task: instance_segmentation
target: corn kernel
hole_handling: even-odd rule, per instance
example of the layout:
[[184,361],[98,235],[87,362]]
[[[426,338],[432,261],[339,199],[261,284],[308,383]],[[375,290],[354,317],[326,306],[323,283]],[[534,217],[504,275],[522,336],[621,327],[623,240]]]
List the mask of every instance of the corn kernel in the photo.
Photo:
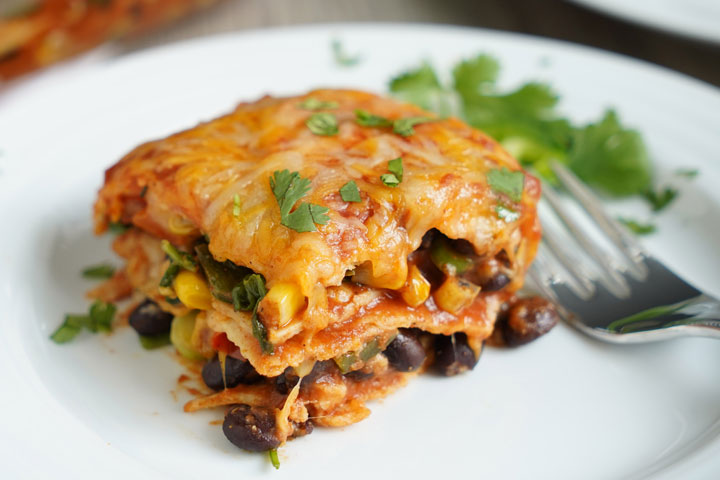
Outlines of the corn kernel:
[[409,306],[416,307],[424,303],[429,298],[431,284],[422,274],[416,265],[411,265],[409,271],[407,282],[405,286],[400,291],[402,297]]
[[292,283],[277,283],[271,287],[263,300],[263,318],[276,319],[276,324],[280,329],[290,323],[296,314],[305,306],[306,300],[302,294],[298,286]]
[[467,281],[454,276],[448,276],[441,286],[434,292],[434,298],[437,305],[443,310],[453,314],[457,314],[465,308],[472,304],[474,300],[480,291],[480,287]]
[[197,230],[194,224],[184,217],[178,214],[174,214],[169,218],[168,223],[168,228],[171,233],[178,235],[189,235]]
[[211,308],[212,295],[205,281],[201,275],[195,272],[184,270],[177,275],[174,281],[173,286],[179,300],[187,307],[193,309],[207,310]]
[[402,288],[405,285],[408,273],[408,269],[407,262],[403,261],[398,264],[396,269],[383,275],[375,276],[371,262],[366,262],[356,267],[351,281],[376,288],[385,288],[395,290]]

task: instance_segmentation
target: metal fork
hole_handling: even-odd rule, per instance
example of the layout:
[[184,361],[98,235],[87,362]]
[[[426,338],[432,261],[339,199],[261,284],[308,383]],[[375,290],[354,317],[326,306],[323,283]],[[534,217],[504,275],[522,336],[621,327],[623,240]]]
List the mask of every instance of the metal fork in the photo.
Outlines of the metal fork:
[[567,323],[596,338],[615,343],[635,343],[662,340],[679,336],[704,336],[720,338],[720,301],[690,285],[646,252],[626,229],[603,210],[600,200],[568,169],[561,164],[553,163],[552,169],[563,186],[594,222],[597,228],[623,257],[619,259],[597,243],[597,238],[573,216],[567,204],[553,188],[543,184],[543,198],[560,221],[590,259],[590,263],[561,238],[557,228],[550,228],[549,218],[541,214],[544,236],[537,258],[529,273],[530,278],[540,292],[557,304],[560,315]]

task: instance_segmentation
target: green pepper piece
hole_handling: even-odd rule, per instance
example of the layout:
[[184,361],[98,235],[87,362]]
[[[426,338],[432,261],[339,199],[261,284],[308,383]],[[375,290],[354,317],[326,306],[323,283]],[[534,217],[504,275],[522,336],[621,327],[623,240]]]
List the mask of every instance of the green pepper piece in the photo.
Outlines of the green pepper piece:
[[144,349],[149,350],[153,350],[171,344],[169,333],[168,332],[155,335],[139,335],[140,343]]
[[195,350],[192,344],[192,336],[195,326],[195,321],[198,311],[193,311],[186,315],[174,317],[171,325],[170,336],[170,340],[180,354],[184,357],[190,360],[197,361],[204,360],[203,356]]
[[358,355],[354,352],[347,352],[337,356],[334,359],[335,362],[342,374],[345,374],[351,371],[353,365],[358,362]]
[[228,260],[222,263],[215,260],[210,252],[207,244],[200,244],[195,247],[195,251],[200,264],[202,266],[210,285],[212,294],[219,300],[229,303],[233,303],[232,291],[234,287],[242,282],[252,271],[245,267],[238,266]]
[[463,273],[469,269],[473,262],[471,258],[455,251],[450,244],[449,240],[445,237],[438,236],[433,240],[430,249],[430,255],[431,259],[436,266],[447,275],[458,275]]
[[368,341],[360,352],[359,356],[362,361],[366,362],[379,353],[380,353],[380,348],[378,338],[375,338],[369,342]]
[[181,266],[175,263],[171,263],[165,272],[163,276],[160,281],[159,286],[168,288],[171,287],[175,278],[178,274],[180,270]]

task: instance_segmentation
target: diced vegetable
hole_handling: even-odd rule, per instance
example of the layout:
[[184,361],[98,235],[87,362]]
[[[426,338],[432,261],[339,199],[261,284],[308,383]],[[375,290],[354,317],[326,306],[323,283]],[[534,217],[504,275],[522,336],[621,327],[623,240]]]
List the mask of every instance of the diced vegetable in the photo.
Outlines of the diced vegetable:
[[176,214],[171,216],[168,221],[168,228],[170,232],[176,235],[189,235],[197,230],[194,224],[184,217]]
[[90,279],[107,279],[112,277],[115,272],[115,268],[111,265],[105,264],[100,264],[85,268],[82,272],[82,277]]
[[471,305],[479,293],[481,289],[480,287],[455,276],[449,275],[440,287],[434,293],[434,299],[439,308],[452,314],[456,314],[460,312],[465,308]]
[[171,344],[170,337],[170,333],[162,333],[155,335],[139,335],[140,343],[144,349],[149,350],[153,350]]
[[183,270],[179,273],[173,282],[173,286],[178,298],[183,304],[189,308],[194,309],[206,310],[211,308],[212,295],[203,277],[198,273]]
[[257,315],[257,308],[260,301],[266,294],[265,281],[261,274],[251,274],[244,278],[242,283],[236,285],[232,292],[233,304],[235,310],[253,311],[251,319],[252,324],[253,334],[260,344],[263,353],[272,355],[274,348],[272,344],[268,341],[266,328]]
[[195,350],[192,344],[192,337],[195,326],[196,317],[198,312],[192,312],[182,316],[176,316],[173,320],[170,332],[170,340],[180,354],[187,359],[195,361],[204,360],[203,356]]
[[279,461],[277,449],[272,449],[267,452],[269,452],[269,456],[271,463],[276,470],[280,468],[280,461]]
[[242,282],[244,278],[253,273],[250,269],[236,265],[228,260],[221,263],[214,259],[208,248],[208,245],[203,243],[195,247],[195,251],[199,262],[203,269],[208,280],[212,294],[220,300],[228,303],[232,303],[232,291],[234,287]]
[[161,248],[170,258],[172,262],[178,264],[185,269],[193,272],[197,271],[197,264],[190,254],[179,250],[167,240],[163,239],[161,242]]
[[424,303],[429,297],[431,285],[429,281],[425,278],[416,265],[411,265],[409,271],[406,285],[400,290],[401,295],[404,301],[411,307],[416,307]]
[[160,287],[168,288],[172,286],[173,282],[180,271],[181,268],[179,264],[171,262],[160,281],[159,284]]
[[454,276],[462,274],[471,267],[473,262],[471,257],[459,253],[453,249],[448,239],[443,236],[438,236],[433,239],[430,249],[430,257],[434,264],[442,271],[448,275]]
[[276,315],[278,319],[278,323],[281,327],[287,325],[295,316],[305,306],[306,300],[298,286],[292,283],[276,283],[268,292],[265,297],[264,303],[269,311]]

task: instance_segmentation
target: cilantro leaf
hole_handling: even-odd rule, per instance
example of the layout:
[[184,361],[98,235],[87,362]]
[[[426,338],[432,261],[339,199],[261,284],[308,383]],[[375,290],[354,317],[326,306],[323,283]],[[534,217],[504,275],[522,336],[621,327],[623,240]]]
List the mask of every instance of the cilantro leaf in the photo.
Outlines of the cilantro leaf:
[[699,173],[699,169],[684,169],[683,168],[675,170],[674,174],[677,176],[683,177],[691,179],[696,177]]
[[66,343],[74,339],[81,331],[84,328],[94,333],[100,331],[110,332],[112,328],[112,324],[116,311],[116,307],[114,304],[96,300],[91,306],[87,315],[69,314],[66,315],[63,323],[50,337],[54,342],[59,344]]
[[89,329],[94,332],[99,331],[110,332],[112,329],[112,323],[117,309],[115,305],[108,302],[104,302],[100,300],[96,300],[91,306],[89,311],[90,323]]
[[298,105],[300,109],[309,110],[313,110],[334,109],[339,106],[338,102],[332,101],[324,101],[316,99],[311,97],[306,99]]
[[388,162],[388,171],[396,176],[399,181],[401,182],[403,178],[403,171],[402,156],[397,158],[393,159]]
[[644,235],[654,233],[656,230],[656,226],[652,224],[648,223],[641,223],[637,221],[632,219],[622,218],[618,218],[618,221],[623,224],[634,233],[638,235]]
[[82,272],[82,277],[90,279],[107,279],[112,277],[115,272],[115,268],[111,265],[105,264],[101,264],[92,266],[85,268]]
[[679,192],[675,189],[670,187],[666,187],[661,191],[657,191],[650,189],[646,190],[643,194],[644,198],[650,203],[653,212],[657,212],[667,207],[676,197]]
[[637,131],[623,128],[620,124],[616,113],[612,110],[608,110],[600,121],[577,130],[573,134],[572,145],[568,153],[569,166],[582,180],[611,194],[619,196],[637,194],[641,193],[648,189],[651,179],[651,170],[649,157],[641,136]]
[[419,124],[431,122],[437,119],[432,117],[423,116],[411,117],[398,119],[393,122],[393,132],[402,136],[409,136],[414,134],[414,126]]
[[355,110],[356,119],[356,123],[359,125],[369,127],[390,127],[393,123],[392,121],[384,117],[378,116],[361,109]]
[[362,201],[360,193],[357,185],[353,179],[345,184],[340,188],[339,192],[343,201],[350,202],[360,202]]
[[472,59],[466,60],[460,63],[454,68],[453,73],[454,89],[465,99],[471,99],[473,96],[491,93],[499,73],[500,67],[498,61],[489,55],[480,55]]
[[388,161],[388,171],[392,173],[381,174],[380,178],[383,184],[390,187],[397,187],[401,183],[403,176],[403,172],[402,157],[401,157]]
[[452,113],[453,96],[452,92],[447,92],[441,85],[436,73],[430,65],[425,62],[420,68],[408,71],[393,78],[390,82],[390,90],[394,95],[402,100],[415,104],[424,109],[435,111],[443,115],[448,115]]
[[314,113],[306,120],[306,124],[312,133],[323,136],[332,136],[338,134],[338,125],[336,117],[332,114],[327,112]]
[[489,185],[494,192],[507,195],[513,202],[519,202],[522,197],[524,182],[524,173],[521,171],[511,171],[505,167],[501,169],[493,169],[487,172],[486,177]]
[[270,184],[271,188],[280,208],[281,218],[281,224],[300,233],[316,231],[315,224],[325,225],[330,219],[326,214],[330,209],[316,204],[301,203],[291,212],[292,208],[310,189],[311,180],[301,177],[298,172],[274,171],[273,177],[270,177]]
[[189,253],[179,250],[167,240],[163,239],[161,242],[161,248],[167,255],[170,258],[171,262],[179,265],[185,269],[193,272],[197,271],[197,264],[194,258]]
[[351,56],[347,54],[343,47],[342,42],[338,39],[334,39],[331,44],[332,51],[334,59],[337,65],[345,67],[353,66],[359,63],[362,58],[358,55]]
[[264,277],[258,274],[252,274],[245,277],[242,282],[233,288],[232,292],[233,306],[236,311],[252,311],[252,317],[251,317],[253,336],[258,340],[263,353],[271,355],[274,351],[274,346],[267,339],[267,331],[264,325],[260,320],[257,311],[259,303],[267,293]]

